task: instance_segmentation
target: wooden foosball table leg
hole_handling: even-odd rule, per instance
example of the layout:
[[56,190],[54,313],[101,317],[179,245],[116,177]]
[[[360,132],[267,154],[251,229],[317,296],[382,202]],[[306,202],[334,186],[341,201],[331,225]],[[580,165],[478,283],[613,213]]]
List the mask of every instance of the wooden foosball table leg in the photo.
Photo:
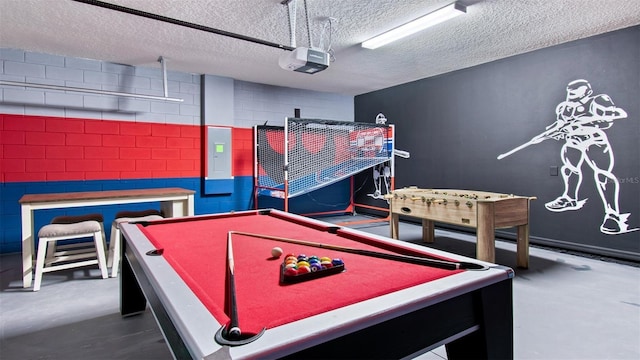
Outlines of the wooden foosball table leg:
[[423,219],[422,222],[422,230],[423,242],[428,243],[433,243],[435,240],[435,236],[434,232],[435,228],[434,223],[433,221],[427,219]]
[[476,257],[480,260],[495,263],[495,234],[494,203],[487,203],[479,202],[477,210],[477,242]]
[[529,265],[529,224],[517,226],[517,267],[527,269]]
[[399,214],[391,213],[390,216],[390,234],[392,239],[399,239]]

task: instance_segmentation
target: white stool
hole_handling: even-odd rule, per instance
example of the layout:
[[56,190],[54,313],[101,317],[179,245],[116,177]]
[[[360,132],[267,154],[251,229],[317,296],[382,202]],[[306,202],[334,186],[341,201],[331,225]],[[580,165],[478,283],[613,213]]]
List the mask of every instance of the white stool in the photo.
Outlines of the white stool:
[[142,211],[122,211],[117,213],[112,224],[111,230],[108,259],[107,263],[111,268],[111,277],[117,277],[118,275],[119,265],[121,253],[121,237],[120,224],[126,222],[137,222],[157,220],[164,219],[159,210],[144,210]]
[[[101,270],[102,278],[108,278],[105,250],[106,246],[102,221],[102,215],[97,214],[78,216],[62,216],[54,218],[51,223],[42,227],[38,234],[39,239],[36,263],[34,287],[34,291],[40,290],[43,273],[97,264]],[[85,242],[58,246],[57,242],[61,240],[79,239],[93,237],[93,243]]]

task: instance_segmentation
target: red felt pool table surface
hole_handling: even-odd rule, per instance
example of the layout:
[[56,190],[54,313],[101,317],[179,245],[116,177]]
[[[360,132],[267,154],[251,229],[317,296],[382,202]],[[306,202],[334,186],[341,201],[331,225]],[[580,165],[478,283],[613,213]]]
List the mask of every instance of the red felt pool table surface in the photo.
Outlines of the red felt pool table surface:
[[[239,323],[244,332],[257,333],[263,328],[272,328],[328,311],[455,274],[463,270],[448,270],[394,261],[237,234],[232,234],[232,238]],[[187,219],[174,219],[139,227],[155,247],[163,250],[163,256],[216,319],[221,323],[227,323],[229,318],[225,310],[227,259],[227,239],[229,231],[239,231],[376,251],[417,255],[416,249],[378,242],[375,238],[354,236],[338,230],[335,234],[327,231],[329,226],[293,220],[285,214],[262,216],[250,212],[245,213]],[[295,284],[280,284],[280,266],[284,257],[276,258],[271,257],[271,248],[278,246],[286,253],[324,256],[343,259],[346,271],[336,274]]]

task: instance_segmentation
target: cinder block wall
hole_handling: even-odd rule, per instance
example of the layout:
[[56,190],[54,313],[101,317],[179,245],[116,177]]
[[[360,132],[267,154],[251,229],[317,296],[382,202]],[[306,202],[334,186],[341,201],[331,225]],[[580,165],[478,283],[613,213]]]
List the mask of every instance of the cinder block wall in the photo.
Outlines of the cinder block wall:
[[[261,124],[282,125],[285,117],[294,115],[294,108],[300,108],[303,116],[352,121],[354,117],[353,97],[251,83],[208,75],[190,74],[172,71],[168,61],[168,97],[185,99],[180,103],[0,85],[0,253],[20,251],[20,213],[19,200],[24,194],[159,187],[183,187],[196,191],[195,212],[200,214],[252,208],[253,168],[253,139],[251,126]],[[38,83],[159,96],[164,95],[162,73],[158,62],[133,66],[114,64],[102,61],[35,53],[14,49],[0,49],[0,80]],[[234,190],[232,194],[211,196],[201,193],[202,154],[202,125],[220,125],[232,128]],[[82,208],[36,212],[36,227],[46,224],[53,216],[86,212]],[[99,208],[107,222],[121,208],[117,207]],[[348,187],[326,189],[333,196],[348,197]],[[312,210],[322,211],[322,204],[302,199]],[[213,86],[213,91],[207,92],[207,82],[217,78],[223,86]],[[132,210],[150,205],[126,206]]]
[[[0,113],[39,115],[112,120],[111,119],[161,123],[200,125],[200,75],[177,72],[168,70],[167,75],[168,97],[184,99],[183,103],[178,103],[52,90],[15,87],[4,87],[0,89]],[[159,63],[140,64],[140,66],[120,65],[97,60],[82,59],[3,48],[0,52],[0,61],[1,67],[0,80],[36,83],[158,96],[164,96],[163,78]]]
[[283,126],[285,117],[293,117],[295,109],[300,109],[301,117],[347,121],[354,121],[354,97],[346,95],[279,87],[241,81],[234,81],[234,109],[235,127],[252,127],[256,125],[263,125],[266,121],[268,125]]

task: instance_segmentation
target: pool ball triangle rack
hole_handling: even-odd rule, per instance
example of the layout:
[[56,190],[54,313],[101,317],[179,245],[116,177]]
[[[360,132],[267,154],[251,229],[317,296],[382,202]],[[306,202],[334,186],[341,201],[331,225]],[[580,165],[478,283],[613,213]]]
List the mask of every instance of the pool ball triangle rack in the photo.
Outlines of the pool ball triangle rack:
[[[298,257],[292,256],[286,256],[280,267],[280,284],[284,285],[289,284],[293,284],[316,279],[327,276],[341,273],[346,270],[344,263],[338,259],[329,259],[327,262],[318,260],[318,262],[302,267],[306,268],[305,271],[301,271],[301,264],[305,261],[311,262],[312,255],[308,258],[303,255],[298,255]],[[287,267],[288,260],[290,257],[295,258],[295,261],[291,260],[298,268],[291,268]]]

